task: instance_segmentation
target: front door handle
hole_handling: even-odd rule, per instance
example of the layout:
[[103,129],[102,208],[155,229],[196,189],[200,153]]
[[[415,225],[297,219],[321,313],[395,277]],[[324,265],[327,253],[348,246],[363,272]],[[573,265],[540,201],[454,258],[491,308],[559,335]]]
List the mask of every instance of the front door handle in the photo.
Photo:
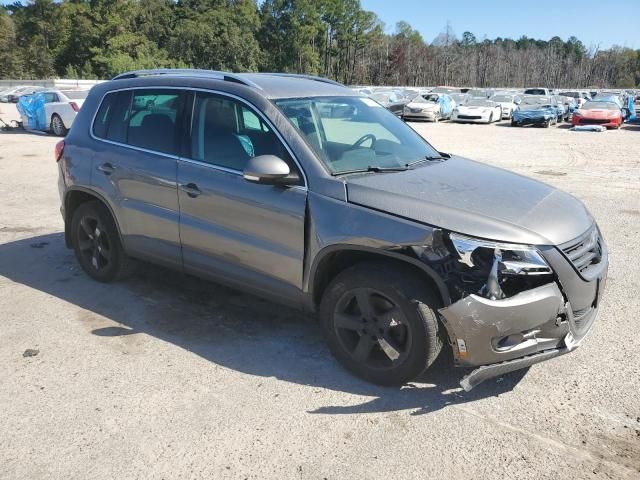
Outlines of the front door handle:
[[114,172],[115,168],[112,164],[107,162],[102,164],[97,167],[98,170],[102,172],[106,175],[110,175]]
[[202,193],[201,191],[195,183],[190,183],[186,184],[182,184],[178,187],[190,197],[195,198],[198,196]]

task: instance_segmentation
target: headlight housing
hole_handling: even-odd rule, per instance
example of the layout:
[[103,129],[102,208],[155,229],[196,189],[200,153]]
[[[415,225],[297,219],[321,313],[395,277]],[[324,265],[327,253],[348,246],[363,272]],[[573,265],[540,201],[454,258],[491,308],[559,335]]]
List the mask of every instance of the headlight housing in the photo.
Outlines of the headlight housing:
[[533,246],[495,242],[474,238],[452,233],[449,237],[458,265],[461,282],[478,289],[475,293],[493,300],[505,298],[546,283],[551,281],[553,272],[537,248]]

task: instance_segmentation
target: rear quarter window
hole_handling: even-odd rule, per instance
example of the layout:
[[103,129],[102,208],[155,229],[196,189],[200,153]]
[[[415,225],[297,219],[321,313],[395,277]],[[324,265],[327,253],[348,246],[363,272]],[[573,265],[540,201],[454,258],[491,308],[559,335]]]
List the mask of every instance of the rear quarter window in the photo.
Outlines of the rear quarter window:
[[93,135],[99,138],[124,143],[127,138],[127,127],[131,98],[131,91],[122,91],[107,94],[104,98],[97,112],[93,127]]

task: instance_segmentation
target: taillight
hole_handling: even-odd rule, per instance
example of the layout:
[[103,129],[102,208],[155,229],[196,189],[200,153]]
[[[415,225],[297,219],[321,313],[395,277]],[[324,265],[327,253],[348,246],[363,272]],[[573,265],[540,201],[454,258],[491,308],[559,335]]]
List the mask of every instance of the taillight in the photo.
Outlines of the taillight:
[[79,112],[80,108],[76,102],[71,102],[69,103],[71,107],[75,112]]
[[55,157],[57,163],[62,157],[64,149],[65,144],[64,140],[62,140],[55,144]]

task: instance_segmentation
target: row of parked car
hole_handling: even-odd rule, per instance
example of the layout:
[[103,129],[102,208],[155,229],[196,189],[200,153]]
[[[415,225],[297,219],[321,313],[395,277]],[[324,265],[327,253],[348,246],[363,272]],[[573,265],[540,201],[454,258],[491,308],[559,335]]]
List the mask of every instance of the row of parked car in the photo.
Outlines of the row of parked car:
[[85,89],[56,89],[24,85],[0,91],[0,102],[15,103],[21,118],[22,126],[29,130],[38,130],[52,133],[58,136],[65,136],[68,131],[88,94],[89,90]]
[[521,90],[507,89],[502,90],[490,89],[467,89],[451,87],[438,87],[426,89],[375,87],[356,87],[355,89],[369,96],[401,118],[410,121],[420,120],[437,122],[441,120],[447,120],[463,123],[491,123],[509,119],[512,126],[534,125],[548,127],[563,121],[571,121],[575,126],[598,125],[608,128],[619,128],[624,121],[634,120],[636,116],[635,108],[636,92],[630,91],[595,91],[577,90],[555,91],[545,88],[533,88]]

